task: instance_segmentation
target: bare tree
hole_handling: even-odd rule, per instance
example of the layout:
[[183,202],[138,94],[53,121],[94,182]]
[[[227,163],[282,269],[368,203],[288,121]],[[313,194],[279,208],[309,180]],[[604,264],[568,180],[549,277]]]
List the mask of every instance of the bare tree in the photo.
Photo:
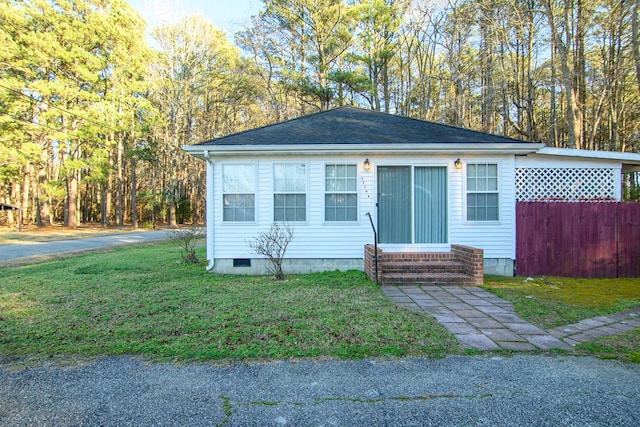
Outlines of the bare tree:
[[289,243],[293,240],[294,234],[293,229],[288,225],[274,222],[267,231],[260,233],[251,240],[247,242],[251,248],[253,253],[266,256],[271,264],[273,274],[276,280],[284,280],[284,273],[282,267],[282,263]]

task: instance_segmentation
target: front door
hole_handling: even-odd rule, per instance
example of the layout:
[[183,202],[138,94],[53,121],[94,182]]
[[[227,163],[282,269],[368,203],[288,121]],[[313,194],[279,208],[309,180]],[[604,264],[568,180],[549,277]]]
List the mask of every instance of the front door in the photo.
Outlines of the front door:
[[407,166],[379,166],[378,169],[378,221],[379,243],[411,243],[411,168]]
[[378,166],[378,234],[380,243],[413,244],[447,243],[447,167],[399,166]]

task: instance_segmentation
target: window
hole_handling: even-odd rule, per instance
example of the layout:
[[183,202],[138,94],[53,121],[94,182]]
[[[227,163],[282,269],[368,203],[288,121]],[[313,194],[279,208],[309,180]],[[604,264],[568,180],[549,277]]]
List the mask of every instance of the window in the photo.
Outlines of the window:
[[295,222],[306,221],[306,164],[274,164],[274,221],[288,221]]
[[255,221],[255,165],[237,164],[225,164],[223,167],[223,221],[228,222],[240,222]]
[[496,221],[499,219],[498,204],[499,199],[498,194],[498,164],[467,164],[467,221]]
[[326,165],[325,170],[325,221],[357,221],[357,169],[356,165]]

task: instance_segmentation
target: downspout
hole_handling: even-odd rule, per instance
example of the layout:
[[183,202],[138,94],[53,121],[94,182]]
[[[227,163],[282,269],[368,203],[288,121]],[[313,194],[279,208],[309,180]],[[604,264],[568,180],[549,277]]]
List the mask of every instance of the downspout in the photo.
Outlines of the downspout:
[[206,271],[211,271],[214,267],[215,263],[214,248],[214,201],[213,203],[214,195],[213,180],[214,167],[214,163],[209,156],[208,150],[204,150],[204,156],[206,160],[206,253],[208,264],[206,267]]

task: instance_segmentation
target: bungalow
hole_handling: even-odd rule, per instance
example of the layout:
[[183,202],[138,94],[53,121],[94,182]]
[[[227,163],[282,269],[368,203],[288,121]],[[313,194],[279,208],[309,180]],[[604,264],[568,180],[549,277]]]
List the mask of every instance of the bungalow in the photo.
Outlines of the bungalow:
[[275,222],[287,222],[294,230],[295,236],[286,254],[285,272],[306,272],[336,269],[365,269],[365,246],[374,243],[374,230],[380,252],[398,254],[396,258],[437,258],[461,250],[470,256],[480,253],[485,273],[513,275],[516,250],[515,221],[516,201],[537,200],[621,200],[621,171],[640,167],[640,154],[635,154],[548,148],[541,144],[351,107],[330,110],[184,147],[187,152],[207,161],[207,212],[206,217],[208,270],[223,273],[266,273],[268,261],[253,254],[247,242]]

